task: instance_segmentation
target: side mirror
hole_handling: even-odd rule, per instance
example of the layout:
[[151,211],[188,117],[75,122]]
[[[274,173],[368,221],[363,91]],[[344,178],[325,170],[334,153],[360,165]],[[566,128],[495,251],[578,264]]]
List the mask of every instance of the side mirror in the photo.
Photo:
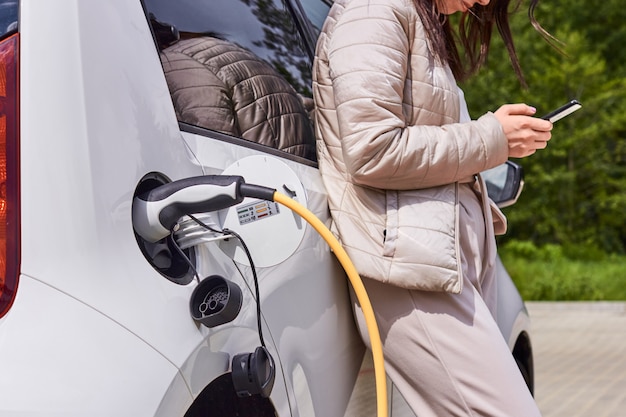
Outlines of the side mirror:
[[501,208],[509,206],[516,203],[523,188],[524,182],[524,176],[522,167],[516,163],[508,160],[503,164],[483,172],[482,171],[481,175],[485,181],[489,197]]

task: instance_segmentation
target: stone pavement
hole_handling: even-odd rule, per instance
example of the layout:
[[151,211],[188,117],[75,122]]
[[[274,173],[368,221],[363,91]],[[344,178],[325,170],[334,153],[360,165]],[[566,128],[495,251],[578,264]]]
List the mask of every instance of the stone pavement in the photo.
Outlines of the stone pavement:
[[535,397],[544,417],[626,417],[626,303],[620,302],[526,302],[532,323],[531,327],[535,366]]

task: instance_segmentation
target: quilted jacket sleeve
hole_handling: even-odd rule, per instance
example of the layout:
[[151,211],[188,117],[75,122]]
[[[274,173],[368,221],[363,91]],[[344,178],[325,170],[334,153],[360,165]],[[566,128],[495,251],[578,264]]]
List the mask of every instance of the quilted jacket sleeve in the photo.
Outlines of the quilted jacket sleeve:
[[[442,124],[437,122],[409,125],[406,107],[412,105],[406,94],[415,89],[410,80],[407,88],[407,75],[414,84],[420,82],[419,72],[432,70],[432,61],[419,18],[410,15],[408,0],[352,0],[338,19],[332,36],[326,45],[343,158],[348,172],[354,182],[361,185],[383,189],[419,189],[451,183],[504,162],[508,156],[508,146],[500,124],[491,112],[472,122]],[[441,118],[424,116],[428,120],[441,120]]]

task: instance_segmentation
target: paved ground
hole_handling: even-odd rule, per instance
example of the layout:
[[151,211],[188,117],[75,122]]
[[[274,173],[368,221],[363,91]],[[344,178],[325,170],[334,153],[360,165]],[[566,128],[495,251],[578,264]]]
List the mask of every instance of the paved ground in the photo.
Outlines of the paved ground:
[[527,307],[532,320],[533,346],[535,354],[535,397],[544,417],[626,417],[626,303],[552,303],[528,302]]
[[[570,303],[526,302],[532,323],[531,327],[535,366],[535,397],[544,417],[626,417],[626,302],[612,303],[594,303],[584,302]],[[375,416],[375,387],[373,379],[360,381],[345,417],[358,417]],[[401,398],[393,391],[394,417],[405,417],[413,415]],[[363,371],[374,376],[370,357],[366,355]]]

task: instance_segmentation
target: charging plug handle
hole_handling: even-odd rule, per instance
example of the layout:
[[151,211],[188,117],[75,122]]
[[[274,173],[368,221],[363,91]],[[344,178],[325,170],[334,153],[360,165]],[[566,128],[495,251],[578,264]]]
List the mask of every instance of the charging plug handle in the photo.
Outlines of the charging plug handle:
[[246,197],[251,197],[269,200],[273,199],[274,190],[266,187],[247,184],[242,176],[207,175],[187,178],[165,184],[135,197],[132,210],[133,226],[138,235],[147,241],[154,243],[169,235],[174,226],[183,215],[217,211],[239,204]]

